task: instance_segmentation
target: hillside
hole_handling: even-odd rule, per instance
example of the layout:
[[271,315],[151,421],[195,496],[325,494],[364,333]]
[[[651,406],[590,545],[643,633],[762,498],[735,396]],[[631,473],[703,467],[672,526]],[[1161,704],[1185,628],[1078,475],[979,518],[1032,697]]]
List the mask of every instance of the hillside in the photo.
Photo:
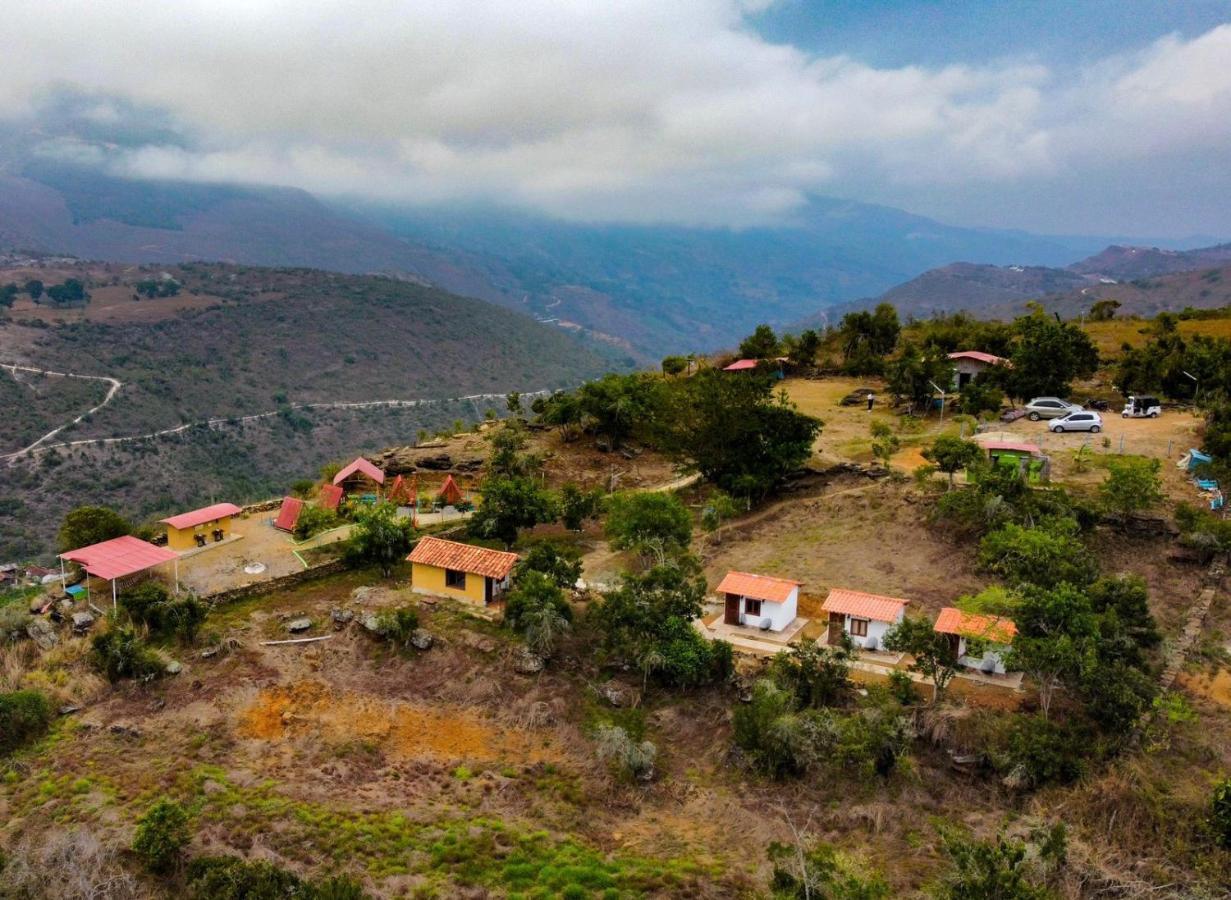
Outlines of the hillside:
[[1231,243],[1189,250],[1171,250],[1154,247],[1144,247],[1112,245],[1099,253],[1069,266],[1069,270],[1077,273],[1121,280],[1131,280],[1193,270],[1212,268],[1231,264]]
[[733,229],[591,224],[554,220],[527,213],[489,210],[383,209],[331,206],[300,190],[119,179],[92,170],[17,160],[0,177],[0,250],[30,250],[126,263],[174,263],[217,260],[264,266],[304,266],[350,273],[385,272],[530,313],[564,329],[584,332],[649,362],[668,352],[725,347],[761,321],[783,324],[822,307],[875,295],[926,270],[961,259],[994,264],[1062,265],[1105,244],[1101,239],[1043,237],[1017,232],[955,227],[891,208],[815,196],[793,220],[779,227]]
[[[142,514],[208,499],[222,492],[237,500],[262,498],[285,486],[285,472],[311,472],[336,455],[413,440],[418,431],[476,419],[511,390],[533,391],[569,386],[618,364],[557,330],[486,303],[387,278],[347,276],[304,270],[248,269],[222,265],[189,265],[150,270],[80,264],[2,270],[0,283],[38,277],[50,284],[73,274],[89,282],[92,301],[83,309],[54,309],[21,297],[0,326],[0,362],[112,377],[123,383],[113,400],[84,421],[59,433],[51,443],[137,436],[216,418],[224,422],[169,437],[39,455],[0,467],[0,495],[19,498],[23,510],[8,521],[0,543],[0,557],[43,551],[66,507],[117,496]],[[20,450],[36,435],[99,403],[100,383],[24,377],[18,382],[3,373],[0,388],[21,412],[0,421],[0,455]],[[165,272],[184,286],[178,296],[133,301],[133,283]],[[377,401],[437,401],[489,394],[459,403],[391,408]],[[371,407],[299,410],[298,404],[369,403]],[[235,419],[269,413],[241,428]]]

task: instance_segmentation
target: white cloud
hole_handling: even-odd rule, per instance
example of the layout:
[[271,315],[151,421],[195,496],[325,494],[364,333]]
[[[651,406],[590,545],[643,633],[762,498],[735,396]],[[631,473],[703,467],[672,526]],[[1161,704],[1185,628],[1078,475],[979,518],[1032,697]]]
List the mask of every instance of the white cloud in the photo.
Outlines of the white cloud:
[[[1012,61],[991,65],[878,69],[847,57],[816,58],[794,47],[770,44],[749,28],[745,15],[766,5],[762,0],[628,0],[612,4],[492,0],[405,3],[398,0],[259,0],[167,3],[163,0],[60,0],[52,17],[42,0],[8,0],[0,40],[0,115],[28,115],[57,84],[165,111],[193,138],[186,146],[148,145],[121,152],[113,164],[128,174],[273,183],[394,201],[494,199],[568,216],[740,224],[779,216],[801,203],[808,192],[872,196],[889,201],[947,191],[973,199],[1085,172],[1101,184],[1171,158],[1222,150],[1231,136],[1231,24],[1188,41],[1169,36],[1149,47],[1069,73]],[[101,100],[92,113],[102,125],[116,108]]]

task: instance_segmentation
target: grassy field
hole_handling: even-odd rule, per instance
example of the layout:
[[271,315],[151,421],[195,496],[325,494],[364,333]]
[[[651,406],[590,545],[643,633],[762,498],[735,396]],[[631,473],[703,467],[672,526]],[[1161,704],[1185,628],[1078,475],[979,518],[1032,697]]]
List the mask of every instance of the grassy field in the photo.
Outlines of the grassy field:
[[[1135,347],[1145,345],[1151,329],[1147,321],[1135,318],[1120,318],[1103,322],[1087,322],[1082,326],[1097,346],[1102,359],[1112,359],[1119,355],[1125,343]],[[1179,321],[1178,332],[1186,337],[1198,334],[1222,338],[1231,339],[1231,318],[1215,319],[1198,319]]]

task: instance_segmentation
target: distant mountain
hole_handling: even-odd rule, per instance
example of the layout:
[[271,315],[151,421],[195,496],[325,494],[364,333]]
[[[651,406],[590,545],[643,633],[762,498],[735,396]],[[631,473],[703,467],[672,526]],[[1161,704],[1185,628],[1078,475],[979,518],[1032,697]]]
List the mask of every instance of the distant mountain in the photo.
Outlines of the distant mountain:
[[1231,306],[1231,265],[1226,264],[1220,267],[1178,272],[1147,278],[1138,278],[1128,282],[1108,283],[1098,282],[1083,288],[1041,298],[1044,307],[1067,316],[1077,316],[1087,311],[1094,302],[1104,299],[1117,300],[1121,305],[1118,314],[1152,316],[1165,311],[1180,311],[1187,307],[1205,309]]
[[1177,272],[1205,269],[1231,264],[1231,242],[1213,246],[1189,250],[1172,250],[1148,247],[1112,245],[1099,253],[1069,266],[1069,270],[1076,273],[1123,280],[1140,279]]
[[816,309],[875,295],[931,269],[963,258],[989,264],[1062,265],[1107,244],[1105,239],[1040,237],[1020,232],[959,228],[891,208],[816,197],[790,222],[779,227],[733,229],[583,224],[504,210],[385,209],[330,205],[298,190],[130,180],[105,176],[91,169],[28,161],[0,176],[0,248],[30,249],[109,261],[176,263],[198,259],[267,266],[305,266],[352,273],[384,272],[523,311],[560,328],[589,335],[645,362],[666,353],[730,345],[762,320],[780,326]]

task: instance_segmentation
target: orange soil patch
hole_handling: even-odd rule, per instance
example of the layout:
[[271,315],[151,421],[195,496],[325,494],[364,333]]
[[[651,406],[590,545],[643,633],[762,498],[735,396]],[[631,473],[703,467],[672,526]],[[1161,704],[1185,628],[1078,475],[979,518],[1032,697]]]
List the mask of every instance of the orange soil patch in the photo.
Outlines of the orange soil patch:
[[381,743],[389,751],[404,758],[426,758],[485,761],[515,760],[529,762],[558,761],[562,754],[548,742],[518,729],[504,729],[463,708],[426,708],[398,702],[381,701],[363,694],[334,692],[321,682],[303,682],[262,691],[253,704],[241,714],[237,730],[241,736],[270,741],[286,740],[305,734],[318,735],[331,742],[361,740]]
[[1219,669],[1215,674],[1209,675],[1204,673],[1199,675],[1180,674],[1177,679],[1183,686],[1194,693],[1201,695],[1225,707],[1231,707],[1231,670],[1225,669]]
[[931,465],[922,455],[923,447],[911,446],[902,449],[891,458],[891,466],[911,472],[922,466]]

